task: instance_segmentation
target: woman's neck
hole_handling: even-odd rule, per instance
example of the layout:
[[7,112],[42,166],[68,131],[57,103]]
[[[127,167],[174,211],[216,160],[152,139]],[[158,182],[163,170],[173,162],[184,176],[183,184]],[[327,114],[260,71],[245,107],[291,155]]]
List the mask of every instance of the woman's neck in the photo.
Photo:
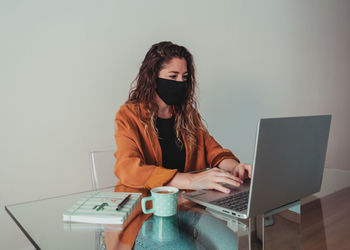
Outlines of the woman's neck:
[[155,99],[158,106],[158,111],[157,116],[160,118],[167,119],[172,117],[172,113],[171,106],[167,105],[158,95],[159,94],[156,94]]

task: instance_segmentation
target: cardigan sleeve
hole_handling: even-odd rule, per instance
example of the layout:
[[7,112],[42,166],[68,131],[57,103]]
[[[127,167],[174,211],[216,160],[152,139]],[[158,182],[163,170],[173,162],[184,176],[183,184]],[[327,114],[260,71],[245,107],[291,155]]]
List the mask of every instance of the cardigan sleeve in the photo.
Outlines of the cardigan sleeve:
[[233,159],[237,161],[238,162],[240,162],[238,158],[228,149],[223,148],[209,133],[210,132],[206,131],[204,133],[204,138],[206,154],[206,158],[207,162],[211,168],[217,166],[222,160],[227,159]]
[[138,124],[130,116],[130,111],[125,111],[118,111],[115,121],[116,123],[116,127],[115,138],[117,146],[117,150],[115,154],[116,160],[114,171],[115,175],[119,178],[120,183],[130,187],[151,189],[155,187],[164,185],[173,178],[177,171],[172,169],[167,169],[145,161],[145,156],[144,147],[149,147],[150,142],[142,144],[140,138],[142,133],[138,130]]

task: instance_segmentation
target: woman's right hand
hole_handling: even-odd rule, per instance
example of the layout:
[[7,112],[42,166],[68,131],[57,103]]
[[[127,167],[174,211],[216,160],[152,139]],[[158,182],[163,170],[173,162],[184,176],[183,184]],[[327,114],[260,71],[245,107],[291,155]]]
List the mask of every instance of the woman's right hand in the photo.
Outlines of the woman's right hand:
[[244,182],[240,178],[235,176],[229,172],[225,170],[216,167],[209,170],[207,170],[197,173],[178,173],[173,177],[171,181],[165,185],[174,186],[180,189],[190,189],[195,190],[208,189],[212,189],[220,191],[226,193],[230,193],[230,189],[223,186],[222,184],[227,184],[233,186],[238,187]]
[[223,186],[221,185],[223,184],[227,184],[232,186],[239,187],[243,182],[241,179],[233,175],[229,172],[226,171],[219,168],[212,168],[212,169],[197,173],[188,173],[186,174],[189,179],[189,189],[197,190],[204,189],[212,189],[220,191],[225,193],[229,193],[230,189]]

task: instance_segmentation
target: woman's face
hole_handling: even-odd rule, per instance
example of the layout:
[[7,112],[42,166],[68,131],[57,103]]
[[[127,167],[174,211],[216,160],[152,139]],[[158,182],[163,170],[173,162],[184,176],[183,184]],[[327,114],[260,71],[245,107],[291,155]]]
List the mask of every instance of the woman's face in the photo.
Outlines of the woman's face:
[[176,58],[171,59],[168,63],[164,64],[158,75],[159,78],[161,78],[173,80],[181,82],[186,81],[188,77],[187,66],[186,60],[183,58],[174,57]]

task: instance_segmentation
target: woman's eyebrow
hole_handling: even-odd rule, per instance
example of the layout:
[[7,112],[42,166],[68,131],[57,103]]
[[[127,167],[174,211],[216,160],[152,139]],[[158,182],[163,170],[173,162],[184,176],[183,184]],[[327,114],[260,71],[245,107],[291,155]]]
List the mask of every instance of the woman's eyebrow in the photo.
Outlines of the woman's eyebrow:
[[[179,74],[179,72],[177,71],[171,71],[168,73],[174,73]],[[188,74],[187,70],[186,72],[182,73],[184,74]]]

